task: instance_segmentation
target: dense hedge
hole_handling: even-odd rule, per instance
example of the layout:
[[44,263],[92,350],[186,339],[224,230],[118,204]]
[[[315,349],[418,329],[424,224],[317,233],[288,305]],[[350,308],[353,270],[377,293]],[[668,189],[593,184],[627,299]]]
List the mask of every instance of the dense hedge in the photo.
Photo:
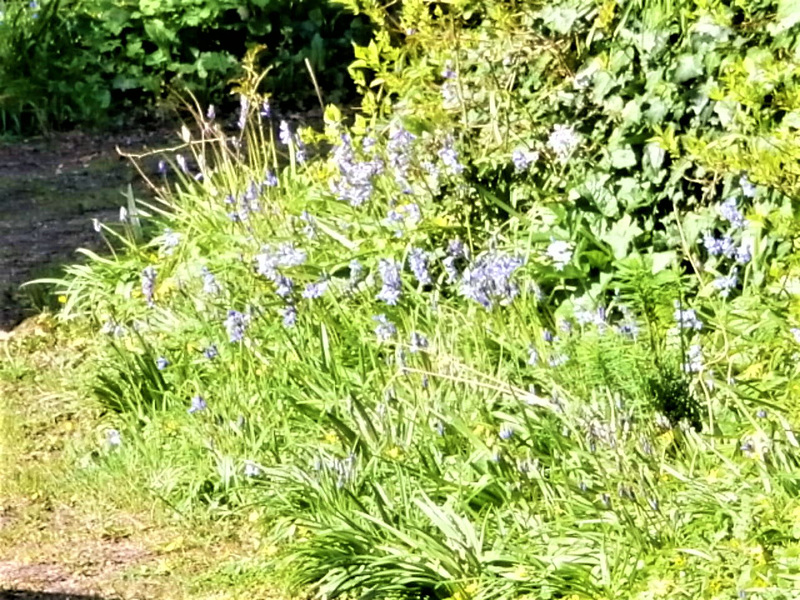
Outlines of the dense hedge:
[[323,0],[48,0],[25,2],[0,0],[0,130],[54,126],[98,120],[102,116],[119,118],[150,109],[169,96],[170,89],[191,89],[204,102],[219,102],[230,79],[238,74],[239,62],[248,47],[264,43],[263,66],[272,68],[266,84],[277,96],[300,107],[315,94],[304,63],[308,57],[329,100],[341,101],[349,82],[345,68],[352,54],[351,44],[370,34],[361,18],[344,15],[338,7]]

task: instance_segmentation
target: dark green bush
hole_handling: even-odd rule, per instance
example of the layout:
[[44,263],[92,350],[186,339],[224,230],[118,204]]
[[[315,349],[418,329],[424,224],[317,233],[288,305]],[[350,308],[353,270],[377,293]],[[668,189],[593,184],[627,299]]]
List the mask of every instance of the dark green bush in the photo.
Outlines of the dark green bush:
[[347,92],[346,66],[351,56],[351,42],[361,40],[369,33],[358,17],[345,16],[340,9],[324,0],[46,0],[35,2],[5,0],[0,3],[0,122],[3,130],[54,127],[149,111],[170,95],[170,90],[191,90],[202,102],[219,103],[224,96],[227,82],[238,73],[240,59],[250,47],[261,43],[268,49],[263,54],[263,67],[270,67],[267,88],[291,108],[304,108],[315,94],[304,61],[309,59],[328,100],[341,101]]

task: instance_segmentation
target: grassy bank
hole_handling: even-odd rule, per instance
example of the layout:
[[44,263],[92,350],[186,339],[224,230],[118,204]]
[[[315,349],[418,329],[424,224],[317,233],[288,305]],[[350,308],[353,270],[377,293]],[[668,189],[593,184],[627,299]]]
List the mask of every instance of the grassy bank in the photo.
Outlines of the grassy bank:
[[126,598],[136,597],[229,599],[251,597],[280,598],[272,572],[259,557],[259,540],[242,531],[241,523],[186,519],[149,493],[145,473],[121,469],[102,447],[106,426],[102,413],[86,403],[82,388],[87,374],[81,365],[92,355],[94,344],[80,330],[57,325],[52,318],[45,316],[27,321],[6,339],[0,340],[0,473],[0,591],[16,590],[31,593],[64,593]]
[[[353,75],[363,88],[363,111],[351,120],[329,105],[323,131],[295,130],[272,115],[252,63],[242,85],[236,130],[226,128],[203,106],[179,134],[180,146],[148,182],[152,195],[96,229],[114,251],[69,269],[56,286],[64,306],[59,319],[93,344],[81,367],[80,404],[99,415],[89,464],[96,478],[120,475],[169,514],[201,529],[229,524],[239,537],[232,544],[259,567],[238,566],[234,580],[256,582],[273,567],[291,594],[324,598],[585,599],[793,598],[800,580],[800,533],[798,411],[800,332],[797,180],[784,161],[797,154],[793,94],[767,90],[798,90],[797,39],[789,17],[766,1],[739,7],[686,3],[603,4],[566,2],[548,6],[404,4],[390,19],[376,1],[352,2],[372,18],[378,29],[373,45],[357,49]],[[766,47],[782,55],[783,69]]]

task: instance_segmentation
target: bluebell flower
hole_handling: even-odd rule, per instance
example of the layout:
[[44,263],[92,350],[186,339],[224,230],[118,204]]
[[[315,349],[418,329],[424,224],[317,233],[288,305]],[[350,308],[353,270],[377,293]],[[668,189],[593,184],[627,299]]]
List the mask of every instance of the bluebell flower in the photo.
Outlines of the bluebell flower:
[[703,239],[703,244],[709,254],[713,256],[717,256],[723,253],[722,241],[721,239],[715,238],[713,234],[709,232],[705,232]]
[[297,317],[297,311],[296,307],[292,304],[287,304],[281,311],[283,326],[287,328],[293,327],[296,323]]
[[441,77],[446,80],[455,79],[457,77],[456,73],[453,69],[452,61],[447,60],[441,72]]
[[449,80],[443,83],[440,89],[440,93],[442,98],[442,105],[444,109],[448,110],[456,108],[460,105],[458,85],[455,81]]
[[506,441],[512,438],[514,434],[514,430],[509,426],[505,425],[505,426],[501,427],[498,434],[501,439]]
[[416,136],[408,131],[403,127],[397,124],[393,124],[387,144],[387,155],[390,165],[395,172],[395,177],[401,184],[406,176],[411,161],[411,151]]
[[168,166],[165,160],[164,161],[163,159],[158,161],[157,167],[157,171],[160,175],[164,175],[166,174],[168,170]]
[[743,174],[739,180],[739,184],[741,189],[744,196],[748,198],[754,198],[756,194],[756,187],[748,178],[746,174]]
[[721,276],[716,278],[713,283],[715,287],[720,291],[720,297],[726,298],[730,295],[731,291],[737,287],[738,283],[738,270],[734,267],[727,276]]
[[154,305],[154,297],[157,275],[155,268],[151,266],[147,266],[141,273],[141,290],[145,299],[149,305]]
[[409,256],[409,266],[420,285],[424,286],[432,284],[432,279],[429,270],[429,255],[422,249],[416,247],[411,249]]
[[704,364],[703,361],[702,350],[700,346],[696,344],[692,344],[687,351],[687,360],[682,367],[684,372],[689,373],[693,373],[700,372],[703,368]]
[[800,328],[792,328],[789,330],[792,335],[793,336],[796,343],[800,344]]
[[102,230],[102,224],[97,218],[93,218],[92,221],[92,225],[95,232],[100,233]]
[[445,425],[442,421],[437,419],[434,423],[433,426],[434,430],[436,431],[439,436],[444,436],[446,431],[446,429]]
[[320,280],[320,281],[312,283],[307,284],[302,294],[303,298],[310,299],[315,299],[319,298],[324,294],[327,289],[329,281],[324,280]]
[[352,147],[350,136],[344,133],[339,144],[335,148],[331,158],[338,169],[341,177],[330,182],[331,191],[341,200],[346,201],[353,207],[361,206],[371,198],[373,187],[372,178],[381,172],[383,165],[379,159],[365,162],[358,161]]
[[736,261],[739,265],[745,265],[752,260],[752,255],[750,246],[748,243],[744,242],[737,248],[735,257]]
[[528,348],[528,357],[527,364],[530,366],[535,366],[538,364],[539,356],[537,351],[535,347],[531,344]]
[[385,314],[380,314],[373,317],[373,319],[377,324],[374,331],[379,341],[384,342],[392,338],[397,332],[397,327],[390,321],[389,321]]
[[260,111],[260,115],[265,118],[271,118],[272,114],[271,112],[271,108],[268,100],[266,99],[262,102],[262,106]]
[[581,137],[572,126],[561,124],[556,124],[548,137],[547,145],[561,163],[565,164],[574,151],[580,145]]
[[206,117],[208,121],[214,121],[216,117],[215,107],[213,104],[209,105],[206,113]]
[[365,136],[362,140],[362,149],[364,153],[368,154],[372,153],[375,148],[377,144],[377,140],[371,136]]
[[454,147],[454,141],[451,135],[444,140],[443,147],[438,151],[438,155],[443,164],[447,167],[451,174],[458,175],[462,173],[465,169],[464,165],[460,163],[458,154]]
[[213,360],[218,357],[219,353],[217,348],[215,344],[211,344],[211,345],[207,347],[203,350],[203,354],[205,358],[209,360]]
[[261,275],[271,280],[276,279],[278,268],[288,268],[300,266],[305,263],[307,259],[307,255],[304,250],[296,248],[292,242],[285,242],[277,246],[263,246],[261,253],[255,256],[256,266],[256,272]]
[[363,265],[356,259],[352,259],[349,264],[349,284],[351,288],[354,287],[363,279],[364,269]]
[[573,313],[575,320],[580,326],[584,326],[595,322],[597,317],[597,313],[586,308],[579,306],[574,308]]
[[285,120],[281,120],[279,126],[279,139],[282,144],[288,146],[292,140],[292,133],[290,128],[288,124]]
[[295,159],[298,164],[304,164],[307,160],[307,152],[304,144],[301,139],[297,136],[295,136],[296,146]]
[[410,335],[410,340],[409,351],[412,353],[416,353],[429,347],[429,342],[426,336],[419,332],[413,331]]
[[279,182],[277,176],[270,170],[265,171],[265,178],[263,184],[267,187],[274,187],[278,186]]
[[210,295],[216,295],[220,292],[220,288],[215,277],[205,265],[202,269],[203,289],[203,293]]
[[460,239],[452,239],[448,244],[447,255],[443,260],[443,265],[447,274],[447,283],[453,283],[458,279],[459,275],[458,262],[470,260],[468,251],[463,243]]
[[542,332],[542,337],[544,341],[548,343],[552,343],[554,340],[554,336],[552,332],[548,329],[544,329]]
[[638,339],[640,332],[640,328],[636,320],[631,317],[623,321],[619,324],[617,328],[620,333],[625,336],[629,338],[634,340]]
[[158,370],[163,370],[167,368],[170,364],[168,360],[164,357],[159,357],[156,361],[156,365]]
[[244,193],[242,201],[251,204],[257,201],[262,191],[260,187],[255,181],[251,180],[248,185]]
[[109,447],[115,448],[121,446],[122,442],[122,438],[120,432],[115,429],[109,429],[106,434],[106,440]]
[[523,149],[515,149],[512,153],[512,161],[517,171],[525,171],[529,169],[531,165],[537,161],[539,157],[539,153],[534,151],[530,151]]
[[461,278],[460,293],[466,297],[476,301],[488,310],[492,308],[496,300],[502,305],[506,305],[512,302],[519,292],[519,288],[512,280],[514,274],[524,263],[522,258],[495,252],[488,252],[478,257],[476,261],[469,265],[464,271]]
[[122,206],[119,211],[119,222],[124,223],[128,222],[128,211],[126,207]]
[[554,267],[561,272],[571,260],[573,253],[572,245],[568,242],[560,240],[552,240],[547,249],[545,254],[552,260]]
[[229,310],[227,317],[224,322],[229,337],[230,343],[236,343],[241,342],[244,338],[245,333],[250,321],[250,316],[235,310]]
[[259,477],[262,473],[261,468],[252,461],[245,461],[244,468],[243,472],[246,477],[250,478],[254,478]]
[[379,259],[378,269],[382,282],[382,287],[376,298],[390,305],[396,305],[401,295],[402,285],[399,262],[389,259]]
[[720,216],[725,220],[729,222],[732,227],[736,229],[742,229],[745,225],[745,220],[742,214],[737,207],[736,198],[732,197],[722,203],[719,207]]
[[287,298],[292,294],[294,287],[294,283],[292,279],[278,273],[273,280],[273,282],[276,286],[275,294],[282,298]]
[[161,246],[161,252],[165,255],[172,255],[180,243],[181,235],[168,228],[164,232],[164,237]]
[[734,241],[730,236],[726,235],[720,240],[721,246],[720,245],[722,255],[730,259],[736,257],[737,248]]
[[682,309],[679,301],[676,300],[674,304],[675,310],[673,314],[673,317],[677,325],[681,329],[688,329],[701,330],[703,326],[702,322],[698,318],[694,309]]
[[199,395],[192,397],[190,407],[187,411],[190,414],[194,414],[198,412],[201,412],[207,409],[207,404],[203,397]]
[[569,360],[569,356],[564,353],[559,353],[550,357],[548,364],[552,367],[559,367],[565,365]]

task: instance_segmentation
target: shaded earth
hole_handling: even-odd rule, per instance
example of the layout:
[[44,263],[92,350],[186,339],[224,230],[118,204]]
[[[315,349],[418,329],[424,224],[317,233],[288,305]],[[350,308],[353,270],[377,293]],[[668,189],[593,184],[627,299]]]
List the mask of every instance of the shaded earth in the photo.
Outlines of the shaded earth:
[[0,142],[0,330],[8,330],[33,312],[33,298],[18,287],[23,283],[42,276],[53,276],[59,264],[77,261],[76,249],[82,247],[97,250],[102,248],[103,242],[92,226],[92,219],[115,220],[125,200],[122,194],[131,183],[136,189],[138,177],[132,166],[116,152],[117,147],[126,152],[139,152],[165,146],[170,137],[170,132],[162,130],[138,131],[123,135],[101,135],[76,132],[15,142]]

